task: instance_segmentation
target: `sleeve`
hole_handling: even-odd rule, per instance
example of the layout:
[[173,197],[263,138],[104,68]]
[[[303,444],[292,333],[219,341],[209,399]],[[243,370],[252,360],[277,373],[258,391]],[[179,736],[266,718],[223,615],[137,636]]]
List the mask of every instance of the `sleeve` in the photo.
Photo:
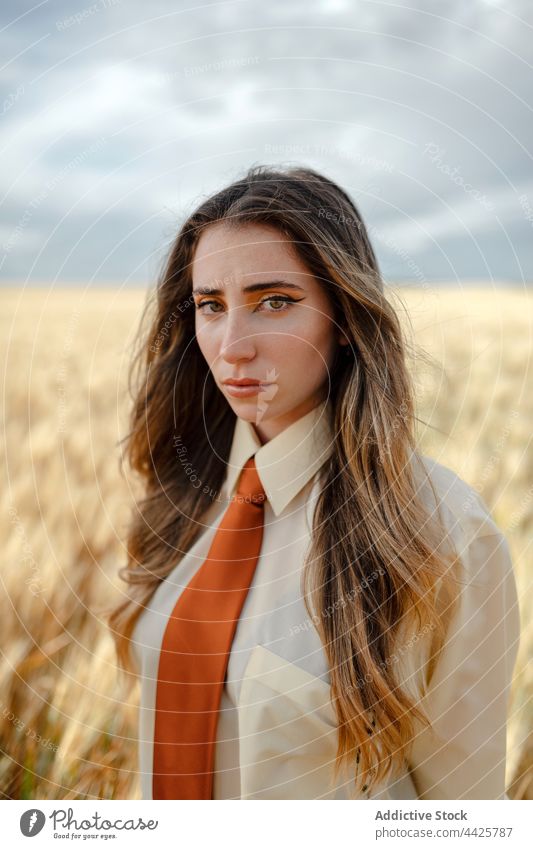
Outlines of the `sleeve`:
[[429,727],[418,726],[407,762],[420,799],[505,799],[506,731],[507,712],[514,665],[519,648],[520,624],[516,584],[508,544],[501,531],[491,531],[473,538],[461,559],[465,567],[463,579],[453,606],[444,643],[433,668],[421,705],[431,723]]

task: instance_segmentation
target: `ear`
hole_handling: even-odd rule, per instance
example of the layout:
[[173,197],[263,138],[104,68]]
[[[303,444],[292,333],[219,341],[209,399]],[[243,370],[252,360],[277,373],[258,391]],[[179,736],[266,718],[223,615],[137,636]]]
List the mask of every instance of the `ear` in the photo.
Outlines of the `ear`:
[[349,339],[342,333],[340,333],[338,338],[339,344],[344,346],[349,344]]

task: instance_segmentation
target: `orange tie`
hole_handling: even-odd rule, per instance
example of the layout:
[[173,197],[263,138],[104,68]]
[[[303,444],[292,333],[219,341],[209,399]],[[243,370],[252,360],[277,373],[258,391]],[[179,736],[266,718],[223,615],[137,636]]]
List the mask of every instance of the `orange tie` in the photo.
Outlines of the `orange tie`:
[[218,714],[231,646],[239,617],[250,586],[259,556],[263,535],[265,494],[252,457],[244,464],[236,494],[222,517],[205,561],[179,596],[164,633],[159,661],[156,701],[153,772],[153,799],[212,799],[213,771]]

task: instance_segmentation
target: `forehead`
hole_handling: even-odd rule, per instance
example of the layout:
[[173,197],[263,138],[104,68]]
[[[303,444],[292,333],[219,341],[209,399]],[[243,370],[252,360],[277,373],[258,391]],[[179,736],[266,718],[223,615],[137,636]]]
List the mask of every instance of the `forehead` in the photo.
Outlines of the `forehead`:
[[216,280],[236,281],[253,278],[258,281],[269,275],[288,272],[303,279],[310,277],[309,269],[297,255],[291,240],[275,227],[258,224],[244,224],[237,228],[228,226],[221,222],[209,226],[202,234],[195,249],[192,265],[192,276],[195,283],[212,283]]

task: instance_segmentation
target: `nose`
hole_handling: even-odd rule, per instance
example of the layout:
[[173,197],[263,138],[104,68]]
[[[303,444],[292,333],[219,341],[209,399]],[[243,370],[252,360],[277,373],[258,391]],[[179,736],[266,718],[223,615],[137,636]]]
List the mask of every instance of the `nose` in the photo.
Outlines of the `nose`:
[[246,321],[246,310],[237,308],[228,311],[225,323],[222,340],[220,348],[220,357],[229,363],[235,363],[242,359],[249,360],[255,356],[255,343],[251,328]]

